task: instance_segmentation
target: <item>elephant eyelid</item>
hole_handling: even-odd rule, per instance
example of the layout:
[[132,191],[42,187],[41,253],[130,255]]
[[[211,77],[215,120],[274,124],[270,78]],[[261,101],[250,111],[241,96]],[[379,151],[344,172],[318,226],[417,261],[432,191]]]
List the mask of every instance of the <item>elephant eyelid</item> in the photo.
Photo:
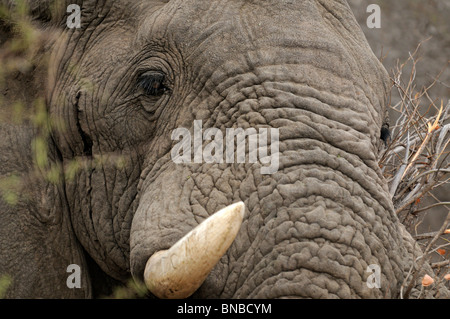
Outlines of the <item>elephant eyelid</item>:
[[149,71],[140,75],[138,79],[138,86],[143,90],[146,95],[151,96],[160,96],[164,94],[168,89],[164,84],[166,77],[164,73],[157,71]]

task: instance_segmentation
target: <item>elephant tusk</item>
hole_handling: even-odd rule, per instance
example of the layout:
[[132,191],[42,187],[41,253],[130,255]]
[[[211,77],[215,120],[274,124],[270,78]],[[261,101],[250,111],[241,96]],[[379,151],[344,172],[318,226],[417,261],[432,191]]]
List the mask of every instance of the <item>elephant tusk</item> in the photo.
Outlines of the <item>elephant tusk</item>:
[[186,298],[193,294],[201,285],[211,271],[233,242],[241,226],[245,210],[245,206],[243,202],[238,202],[220,210],[208,218],[173,245],[170,249],[159,251],[152,255],[147,262],[144,273],[144,277],[145,283],[150,292],[159,298],[174,299]]

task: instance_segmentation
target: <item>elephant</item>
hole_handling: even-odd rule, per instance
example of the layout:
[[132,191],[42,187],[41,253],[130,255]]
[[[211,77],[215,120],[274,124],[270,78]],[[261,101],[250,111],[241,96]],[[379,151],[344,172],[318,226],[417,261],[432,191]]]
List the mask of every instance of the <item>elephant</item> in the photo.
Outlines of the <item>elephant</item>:
[[[0,188],[0,274],[12,278],[5,298],[97,298],[130,281],[146,283],[149,298],[399,298],[412,278],[407,276],[421,251],[399,221],[377,160],[388,127],[387,96],[390,89],[389,75],[370,48],[346,0],[136,0],[73,0],[67,1],[28,0],[24,18],[36,40],[28,66],[6,77],[1,114],[11,115],[14,100],[23,100],[24,121],[2,120],[0,177],[16,184]],[[217,161],[207,161],[206,150],[213,140],[218,143],[230,129],[241,129],[248,144],[223,151],[217,147],[209,153]],[[264,135],[259,134],[259,143],[251,144],[252,136],[265,129],[273,133],[267,151],[278,160],[275,170],[264,174],[268,155],[251,162],[250,145],[260,156]],[[13,19],[2,16],[0,31],[2,49],[20,35]],[[181,142],[176,130],[193,133],[199,120],[203,128],[198,139]],[[448,290],[443,286],[425,292],[431,297],[448,297]],[[173,157],[175,145],[191,146],[192,141],[197,147],[183,149],[181,162]],[[80,269],[78,285],[70,285],[71,269]],[[6,199],[13,188],[18,190],[14,204]],[[419,280],[412,283],[412,295],[421,289]],[[13,11],[15,1],[2,0],[2,4]],[[369,284],[374,274],[378,274],[378,286]],[[215,156],[231,153],[230,161]],[[243,157],[244,161],[234,160],[234,151]]]

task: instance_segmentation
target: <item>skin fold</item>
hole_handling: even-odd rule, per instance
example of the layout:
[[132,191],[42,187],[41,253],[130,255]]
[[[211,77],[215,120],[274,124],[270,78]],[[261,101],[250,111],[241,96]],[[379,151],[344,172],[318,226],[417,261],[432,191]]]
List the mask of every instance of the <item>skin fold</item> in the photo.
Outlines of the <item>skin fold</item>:
[[[6,297],[91,298],[110,292],[113,286],[125,284],[131,277],[142,282],[147,259],[155,253],[169,248],[209,216],[226,206],[242,200],[246,207],[243,224],[233,243],[193,297],[198,298],[397,298],[404,279],[417,253],[415,244],[399,223],[377,161],[382,126],[386,123],[386,98],[389,88],[388,75],[371,50],[345,0],[202,1],[198,0],[144,1],[61,1],[60,9],[49,6],[50,1],[30,1],[32,24],[43,36],[35,68],[10,82],[6,102],[16,99],[26,83],[29,95],[26,106],[39,96],[44,101],[51,127],[45,141],[48,148],[48,163],[36,170],[34,166],[33,140],[39,133],[37,128],[29,124],[0,123],[2,160],[1,176],[16,174],[23,180],[21,201],[13,207],[0,198],[0,274],[9,274],[13,280]],[[218,128],[224,133],[230,128],[275,128],[279,130],[279,168],[275,174],[261,175],[261,163],[174,163],[170,152],[177,141],[171,140],[171,133],[179,127],[194,131],[194,120],[202,120],[203,129]],[[66,8],[69,3],[77,3],[82,7],[81,29],[69,29],[65,26]],[[81,289],[69,289],[66,284],[69,264],[78,264],[82,271]],[[381,288],[369,289],[367,267],[374,264],[381,268]],[[49,182],[44,176],[50,167],[56,170],[56,181]]]

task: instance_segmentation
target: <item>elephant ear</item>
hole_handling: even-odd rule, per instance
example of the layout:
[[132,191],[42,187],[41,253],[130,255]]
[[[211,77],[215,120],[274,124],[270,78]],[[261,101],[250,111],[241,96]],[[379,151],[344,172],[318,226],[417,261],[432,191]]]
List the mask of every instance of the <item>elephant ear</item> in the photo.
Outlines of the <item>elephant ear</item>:
[[47,55],[54,39],[58,36],[60,21],[59,12],[49,6],[53,1],[12,1],[0,0],[0,212],[0,280],[7,278],[8,286],[4,295],[0,297],[21,298],[41,298],[68,297],[84,298],[92,296],[84,253],[76,238],[71,225],[68,206],[64,194],[64,175],[57,148],[52,142],[51,128],[46,111],[45,96],[45,86],[47,74]]

